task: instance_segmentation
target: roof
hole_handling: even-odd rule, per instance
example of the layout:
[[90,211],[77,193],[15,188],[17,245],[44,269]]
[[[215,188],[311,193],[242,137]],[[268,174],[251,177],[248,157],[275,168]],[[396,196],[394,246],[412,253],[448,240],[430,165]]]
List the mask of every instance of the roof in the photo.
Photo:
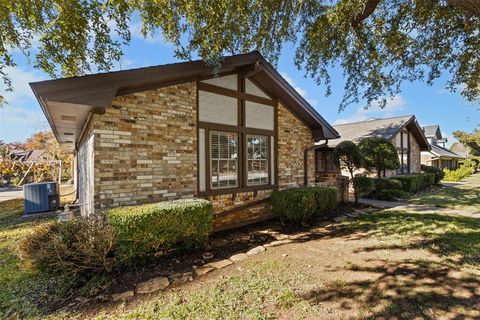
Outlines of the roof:
[[[214,76],[212,67],[207,65],[203,60],[192,61],[119,71],[37,82],[30,84],[55,135],[64,151],[73,151],[86,121],[91,112],[102,112],[104,108],[109,107],[114,97],[136,92],[143,91],[195,80],[203,79]],[[333,139],[340,137],[337,132],[263,57],[260,53],[256,52],[225,57],[222,63],[220,73],[243,72],[260,85],[266,92],[279,99],[283,104],[287,106],[307,125],[311,128],[314,140]]]
[[40,157],[46,153],[48,151],[41,149],[27,150],[19,149],[15,149],[17,150],[12,150],[12,154],[14,155],[17,160],[24,161],[35,161]]
[[464,159],[465,157],[447,149],[437,145],[433,145],[430,147],[432,147],[430,152],[435,155],[435,156],[440,158],[442,157],[455,158]]
[[336,125],[334,127],[340,135],[341,139],[333,140],[328,146],[334,147],[343,141],[349,140],[355,143],[359,143],[361,139],[378,137],[390,140],[402,129],[405,127],[412,132],[420,146],[421,151],[426,151],[430,150],[430,146],[421,128],[413,115],[408,115],[404,116],[369,120]]
[[40,149],[36,150],[31,150],[31,151],[26,161],[35,161],[42,156],[48,151],[45,150]]
[[443,138],[441,133],[439,125],[431,125],[427,126],[424,126],[423,129],[424,133],[426,137],[434,137],[434,135],[437,139],[441,139]]

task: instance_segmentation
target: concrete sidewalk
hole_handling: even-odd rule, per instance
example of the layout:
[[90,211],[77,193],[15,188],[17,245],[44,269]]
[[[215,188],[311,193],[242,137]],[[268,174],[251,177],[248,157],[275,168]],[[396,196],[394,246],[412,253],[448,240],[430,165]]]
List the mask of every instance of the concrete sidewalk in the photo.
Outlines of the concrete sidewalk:
[[21,190],[14,190],[4,191],[0,191],[0,202],[7,201],[12,199],[23,198],[23,190],[19,189]]
[[359,203],[382,209],[388,209],[409,210],[419,212],[428,212],[430,211],[442,213],[459,215],[471,217],[480,218],[480,211],[474,211],[454,209],[423,205],[411,204],[404,202],[399,202],[376,200],[372,199],[360,198]]

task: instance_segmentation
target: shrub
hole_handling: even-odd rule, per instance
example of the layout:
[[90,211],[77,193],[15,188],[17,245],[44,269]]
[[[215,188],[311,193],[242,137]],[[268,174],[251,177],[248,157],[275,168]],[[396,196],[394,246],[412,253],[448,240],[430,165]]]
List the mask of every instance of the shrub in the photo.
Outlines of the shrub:
[[377,178],[373,180],[374,184],[374,187],[376,195],[379,196],[382,191],[382,190],[389,189],[394,189],[401,190],[402,188],[402,183],[399,181],[394,179],[388,178]]
[[431,187],[432,186],[435,184],[436,174],[434,173],[422,173],[419,175],[421,175],[423,180],[422,189]]
[[335,188],[323,187],[312,187],[312,189],[315,194],[316,206],[316,212],[323,214],[332,209],[336,207],[337,201],[336,203],[337,197],[337,191]]
[[118,248],[115,255],[120,263],[130,263],[135,258],[146,257],[160,250],[168,250],[180,245],[191,247],[206,241],[212,230],[212,206],[209,201],[200,199],[167,201],[153,204],[115,208],[108,211],[107,215],[111,225],[115,231],[118,239]]
[[462,166],[456,170],[454,170],[444,169],[444,175],[445,173],[444,180],[447,181],[459,181],[469,176],[475,172],[474,168],[466,166]]
[[359,196],[362,196],[370,194],[373,191],[374,187],[374,183],[372,178],[358,176],[360,177],[354,177],[352,180],[354,189],[357,190]]
[[421,168],[423,172],[428,173],[434,173],[435,175],[434,183],[437,184],[444,178],[444,171],[438,168],[432,166],[422,165]]
[[336,206],[337,191],[335,188],[321,187],[311,187],[307,188],[280,190],[273,191],[271,196],[272,206],[272,212],[283,221],[298,223],[306,222],[318,213],[324,213],[332,209]]
[[402,184],[402,190],[408,193],[412,194],[420,190],[422,185],[423,181],[422,177],[419,175],[411,175],[407,176],[397,176],[390,178],[392,179],[400,181]]
[[379,194],[378,198],[382,200],[390,201],[394,201],[406,199],[407,198],[409,194],[406,192],[402,190],[396,189],[383,189]]
[[381,178],[381,172],[385,177],[385,170],[394,170],[399,168],[400,164],[397,150],[395,146],[389,141],[383,138],[365,138],[360,141],[358,146],[363,157],[363,164],[366,169],[370,170],[374,170],[377,172],[377,176]]
[[114,231],[103,216],[94,216],[89,218],[78,218],[65,222],[51,222],[38,226],[29,234],[20,241],[18,248],[19,255],[26,264],[33,269],[55,275],[66,274],[74,276],[83,276],[90,277],[102,273],[110,272],[114,264],[113,253],[116,243]]

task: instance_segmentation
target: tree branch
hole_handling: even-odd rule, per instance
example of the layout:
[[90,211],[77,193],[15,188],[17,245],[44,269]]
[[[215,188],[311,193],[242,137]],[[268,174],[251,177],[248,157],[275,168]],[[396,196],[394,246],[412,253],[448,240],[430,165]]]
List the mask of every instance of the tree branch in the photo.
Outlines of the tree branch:
[[448,3],[452,6],[456,8],[469,13],[475,16],[480,17],[480,1],[478,0],[449,0]]
[[366,19],[374,12],[378,5],[380,1],[381,0],[368,0],[365,6],[365,7],[361,13],[356,15],[352,18],[351,24],[354,29],[356,29],[361,22]]

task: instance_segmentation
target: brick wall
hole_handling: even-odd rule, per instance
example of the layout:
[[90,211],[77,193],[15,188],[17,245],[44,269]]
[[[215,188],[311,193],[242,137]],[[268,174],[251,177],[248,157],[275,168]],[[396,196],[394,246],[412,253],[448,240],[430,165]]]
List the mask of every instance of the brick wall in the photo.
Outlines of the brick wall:
[[[278,164],[278,183],[280,188],[288,188],[292,187],[303,186],[304,182],[304,150],[313,146],[315,141],[312,138],[312,133],[310,129],[284,106],[280,103],[278,109]],[[315,159],[314,152],[310,151],[307,156],[308,170],[308,181],[309,185],[315,184]]]
[[192,197],[196,190],[197,161],[196,138],[196,89],[194,81],[183,84],[116,97],[111,107],[106,109],[104,115],[93,115],[93,131],[95,135],[95,208],[98,209],[188,197]]

